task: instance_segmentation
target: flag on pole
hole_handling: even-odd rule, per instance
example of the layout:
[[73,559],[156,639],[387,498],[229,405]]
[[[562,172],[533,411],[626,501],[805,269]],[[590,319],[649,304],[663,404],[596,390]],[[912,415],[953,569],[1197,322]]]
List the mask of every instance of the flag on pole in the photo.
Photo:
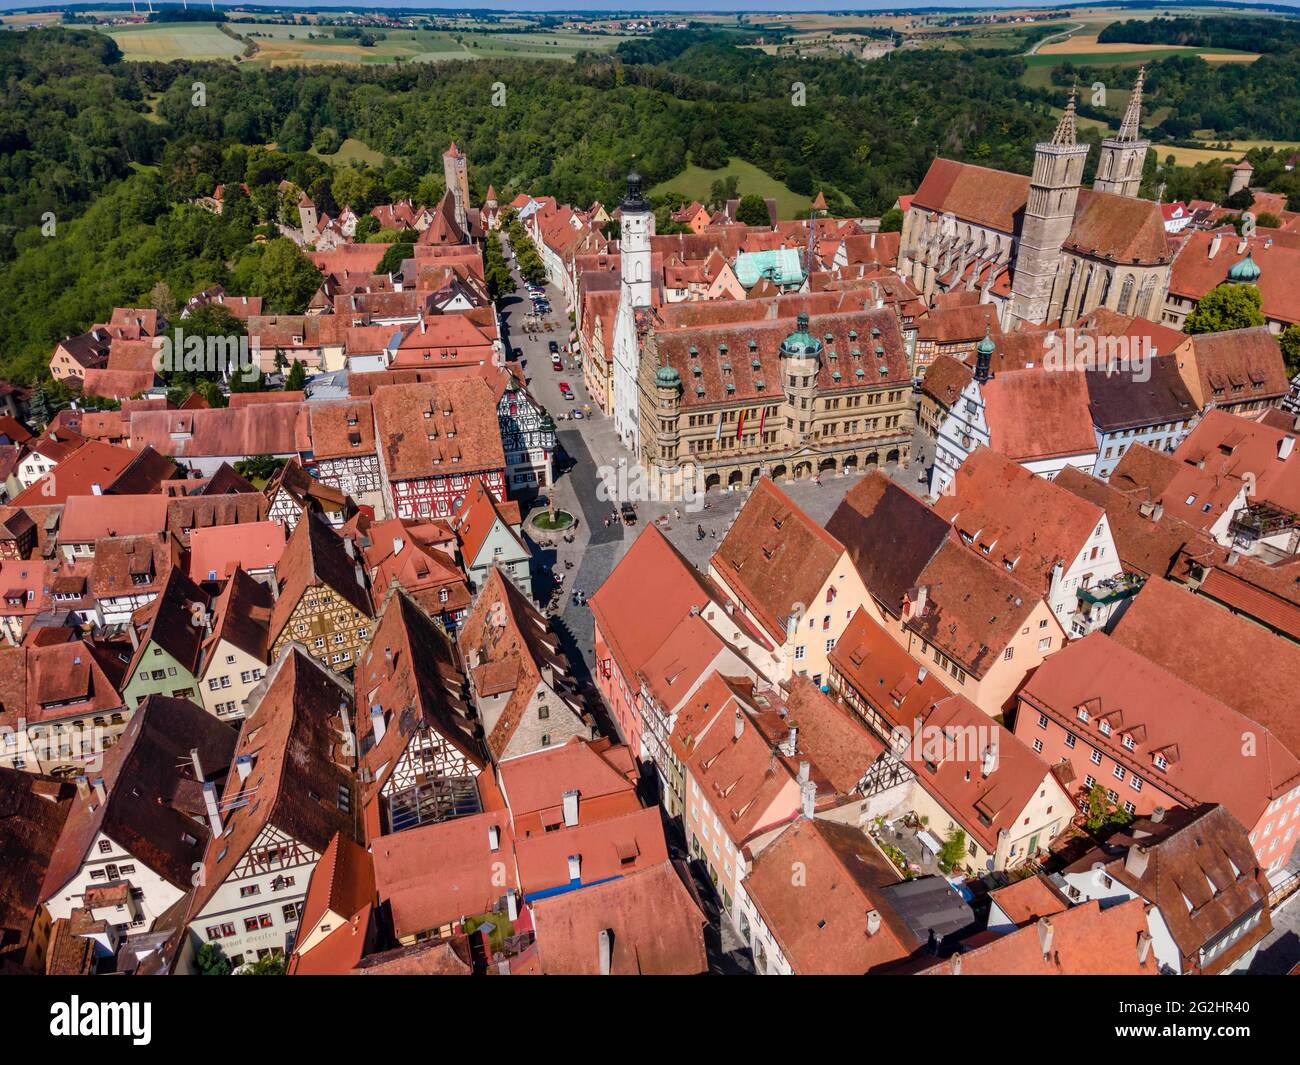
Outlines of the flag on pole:
[[743,410],[739,413],[738,420],[736,435],[737,442],[740,440],[744,422],[744,417],[745,413]]
[[763,433],[765,424],[766,412],[766,406],[764,406],[760,417],[759,438],[759,443],[762,444]]
[[720,411],[718,417],[718,423],[715,435],[715,441],[721,441],[723,412]]

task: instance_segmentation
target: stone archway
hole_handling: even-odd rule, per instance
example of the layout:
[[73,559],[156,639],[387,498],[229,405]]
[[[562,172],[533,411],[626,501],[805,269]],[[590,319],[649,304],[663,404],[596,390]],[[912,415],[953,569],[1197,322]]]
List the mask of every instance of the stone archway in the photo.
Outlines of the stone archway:
[[770,471],[770,477],[775,482],[788,476],[788,469],[786,465],[782,464],[776,464]]
[[805,461],[801,461],[794,466],[794,478],[797,480],[808,478],[812,472],[812,466],[810,462]]
[[757,483],[757,482],[762,476],[762,467],[756,467],[750,472],[749,482],[751,486]]
[[818,473],[835,473],[837,469],[837,460],[833,457],[826,457],[818,463]]
[[900,454],[899,449],[895,448],[889,451],[886,456],[886,464],[897,464],[900,460]]
[[743,482],[743,472],[739,469],[735,469],[730,472],[728,476],[727,483],[729,488],[740,486]]
[[707,492],[715,488],[721,487],[721,475],[715,472],[707,475],[705,481],[705,491]]
[[879,453],[873,451],[866,456],[865,465],[868,470],[876,467],[879,465]]
[[843,466],[843,470],[845,474],[852,472],[857,473],[859,465],[858,455],[850,454],[844,458]]

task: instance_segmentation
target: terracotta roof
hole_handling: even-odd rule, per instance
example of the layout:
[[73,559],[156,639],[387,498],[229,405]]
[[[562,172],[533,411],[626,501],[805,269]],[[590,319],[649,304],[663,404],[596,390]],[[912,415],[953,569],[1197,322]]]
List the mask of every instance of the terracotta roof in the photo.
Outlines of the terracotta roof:
[[967,672],[978,678],[983,677],[1041,600],[1041,594],[951,538],[943,543],[917,578],[917,584],[928,589],[926,606],[919,616],[914,610],[905,614],[905,626],[952,658]]
[[935,400],[945,408],[951,409],[973,378],[973,370],[963,362],[950,355],[943,354],[937,356],[926,369],[922,381],[922,393]]
[[768,477],[760,478],[710,561],[711,568],[775,641],[784,642],[791,619],[802,623],[802,611],[811,606],[846,549],[836,539],[801,510]]
[[[1028,976],[1051,975],[1158,975],[1160,969],[1153,950],[1148,952],[1145,962],[1139,961],[1139,936],[1149,933],[1144,900],[1134,899],[1103,909],[1096,900],[1074,907],[923,969],[920,975],[1009,975]],[[1050,927],[1050,950],[1044,950],[1044,940]]]
[[1011,235],[1017,231],[1029,191],[1029,177],[936,157],[931,164],[922,183],[912,198],[912,206],[940,213],[951,213],[961,219],[971,221]]
[[588,741],[574,739],[565,744],[501,763],[498,770],[502,791],[511,809],[514,831],[522,839],[549,834],[562,821],[563,797],[566,791],[577,791],[579,795],[579,823],[592,823],[637,812],[642,808],[636,790],[636,772],[632,765],[627,748],[613,745],[608,740]]
[[13,953],[20,958],[29,938],[38,909],[43,902],[42,885],[46,870],[53,858],[72,805],[74,790],[70,782],[0,766],[0,865],[6,872],[0,880],[0,957]]
[[459,378],[436,383],[383,386],[373,396],[377,434],[382,443],[384,466],[390,479],[461,475],[504,468],[506,464],[493,393],[489,385],[479,378]]
[[1039,369],[998,372],[982,386],[992,448],[1019,462],[1056,457],[1093,454],[1097,449],[1089,404],[1086,374],[1045,372]]
[[257,659],[267,661],[269,653],[268,628],[274,603],[269,588],[264,584],[255,580],[236,564],[223,589],[212,604],[212,633],[204,642],[204,673],[221,641],[225,641]]
[[355,455],[373,455],[375,451],[375,432],[373,412],[369,401],[365,399],[313,402],[308,406],[313,454],[316,460],[348,457]]
[[[800,819],[785,829],[755,857],[743,885],[780,946],[782,954],[797,975],[861,975],[903,959],[923,945],[880,890],[901,881],[897,871],[868,837],[855,827],[825,821]],[[803,871],[798,879],[789,874],[795,866]],[[873,932],[873,913],[878,922]]]
[[[1260,867],[1246,829],[1224,806],[1205,804],[1190,810],[1178,807],[1168,811],[1160,822],[1144,817],[1107,839],[1105,848],[1094,850],[1075,863],[1071,869],[1093,868],[1096,861],[1104,862],[1107,875],[1158,908],[1166,928],[1181,955],[1184,972],[1219,973],[1270,934],[1272,929],[1267,901],[1270,890],[1268,878]],[[1257,911],[1263,911],[1262,920],[1206,965],[1202,963],[1200,952],[1225,938],[1237,924]]]
[[830,653],[830,663],[866,701],[894,728],[912,729],[916,720],[932,705],[949,694],[941,673],[916,664],[900,643],[870,617],[864,609],[859,608],[847,628]]
[[[341,832],[356,840],[359,834],[351,751],[353,741],[339,712],[341,706],[352,708],[352,691],[347,683],[316,663],[300,648],[292,646],[282,654],[250,701],[250,708],[239,734],[234,756],[252,758],[252,770],[247,782],[232,774],[220,799],[225,830],[204,853],[202,876],[190,907],[191,920],[211,899],[265,830],[271,828],[322,854],[336,834]],[[236,795],[253,790],[257,801],[238,804]]]
[[322,585],[331,589],[365,616],[374,616],[374,611],[362,570],[342,538],[315,512],[307,511],[294,529],[275,568],[275,576],[279,589],[270,625],[269,640],[274,645],[302,597],[308,590]]
[[1271,731],[1293,754],[1300,755],[1300,719],[1278,692],[1300,689],[1300,646],[1226,610],[1207,599],[1163,581],[1149,581],[1126,609],[1113,632],[1113,638]]
[[1241,555],[1230,561],[1226,559],[1208,571],[1198,589],[1198,593],[1223,604],[1236,613],[1244,614],[1300,643],[1300,568],[1295,561],[1270,567]]
[[[299,922],[295,950],[288,961],[288,975],[343,975],[360,961],[363,954],[375,939],[374,912],[377,900],[373,862],[367,850],[342,833],[336,833],[312,871]],[[307,952],[302,950],[305,940],[332,925],[324,938],[311,944]]]
[[1221,410],[1210,410],[1202,419],[1174,453],[1174,461],[1200,467],[1206,475],[1229,480],[1253,481],[1250,499],[1272,503],[1294,514],[1300,513],[1300,456],[1295,447],[1298,432],[1277,429],[1262,423],[1245,419]]
[[445,939],[431,940],[370,955],[360,960],[352,971],[352,975],[367,976],[472,976],[471,953],[468,937],[454,936]]
[[1089,189],[1081,189],[1070,233],[1063,246],[1067,250],[1107,260],[1120,265],[1135,264],[1150,265],[1168,263],[1172,254],[1159,205],[1150,201]]
[[70,454],[60,460],[56,468],[47,473],[11,501],[16,507],[30,504],[45,505],[65,503],[70,495],[93,495],[93,488],[96,484],[105,492],[110,491],[113,485],[140,456],[138,452],[97,441],[87,441]]
[[1047,878],[1040,872],[989,892],[990,900],[999,907],[1009,920],[1018,928],[1036,922],[1043,917],[1050,917],[1067,909],[1069,904]]
[[1266,325],[1254,328],[1196,335],[1192,338],[1191,370],[1199,388],[1198,402],[1203,406],[1273,399],[1286,395],[1289,389],[1289,381],[1279,343]]
[[674,866],[665,861],[611,881],[533,902],[532,907],[537,936],[539,972],[549,975],[598,975],[601,971],[601,935],[611,934],[609,972],[613,975],[698,975],[708,970],[703,933],[706,919]]
[[[481,550],[493,528],[500,523],[515,541],[520,552],[526,555],[531,554],[515,528],[520,524],[517,503],[499,504],[480,478],[476,478],[453,522],[460,544],[463,559],[470,565],[479,560]],[[508,508],[513,513],[507,514]]]
[[1100,507],[1056,486],[995,451],[981,445],[959,467],[950,489],[935,501],[935,512],[949,521],[970,550],[981,552],[1046,597],[1050,592],[1054,568],[1059,562],[1066,571],[1085,549],[1105,514]]
[[138,449],[150,444],[159,452],[179,459],[213,457],[243,457],[262,454],[286,455],[311,451],[306,404],[291,403],[260,403],[247,406],[187,411],[138,411],[131,415],[131,448]]
[[[1300,274],[1300,244],[1280,238],[1278,231],[1260,230],[1254,238],[1243,240],[1231,228],[1212,232],[1189,232],[1174,258],[1169,287],[1171,295],[1197,301],[1226,280],[1230,269],[1249,254],[1262,272],[1254,283],[1262,298],[1262,310],[1266,317],[1281,322],[1300,322],[1300,294],[1293,279]],[[1212,259],[1209,254],[1218,239],[1218,247]]]
[[89,800],[78,798],[73,802],[58,849],[47,870],[42,891],[44,900],[61,893],[88,857],[91,845],[101,832],[166,882],[187,892],[191,886],[195,863],[202,858],[209,836],[201,790],[202,780],[196,778],[191,751],[197,747],[205,779],[219,780],[230,764],[235,738],[230,728],[187,700],[151,695],[136,709],[116,743],[103,757],[102,777],[107,801],[97,802],[92,790]]
[[284,551],[286,543],[284,526],[273,521],[252,521],[233,526],[214,526],[194,529],[190,534],[189,555],[189,575],[197,582],[226,579],[238,568],[243,567],[250,571],[267,569],[276,566]]

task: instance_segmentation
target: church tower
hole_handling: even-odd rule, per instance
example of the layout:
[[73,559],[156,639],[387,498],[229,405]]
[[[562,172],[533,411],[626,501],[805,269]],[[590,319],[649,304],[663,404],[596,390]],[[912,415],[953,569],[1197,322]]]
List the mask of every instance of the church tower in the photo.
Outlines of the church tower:
[[1053,286],[1060,266],[1062,246],[1071,229],[1089,145],[1077,143],[1075,120],[1075,100],[1073,91],[1050,142],[1037,143],[1032,176],[1015,258],[1008,327],[1022,321],[1034,325],[1043,323],[1048,317]]
[[1130,197],[1137,197],[1149,141],[1140,138],[1141,106],[1144,82],[1144,68],[1140,68],[1118,135],[1103,140],[1094,186],[1095,190]]
[[468,223],[467,212],[470,202],[467,169],[467,157],[453,141],[443,156],[445,188],[453,194],[456,223],[464,233],[468,231]]
[[640,343],[637,324],[637,311],[651,306],[653,301],[651,271],[651,238],[654,233],[654,216],[641,190],[641,176],[634,171],[628,175],[626,195],[620,210],[620,261],[621,277],[619,299],[614,328],[612,380],[612,404],[615,429],[621,441],[636,455],[640,452],[639,376],[640,360]]

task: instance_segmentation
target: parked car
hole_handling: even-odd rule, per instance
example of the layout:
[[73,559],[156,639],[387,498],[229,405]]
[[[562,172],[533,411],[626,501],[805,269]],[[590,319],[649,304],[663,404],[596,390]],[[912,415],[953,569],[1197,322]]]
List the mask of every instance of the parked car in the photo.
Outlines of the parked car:
[[572,402],[575,397],[572,389],[568,383],[562,380],[558,385],[561,396],[567,401]]
[[548,349],[553,356],[559,353],[559,347],[557,341],[552,338],[548,343]]
[[633,505],[630,501],[625,501],[621,503],[620,512],[624,524],[630,526],[636,524],[637,518],[636,512]]
[[516,347],[512,349],[512,355],[515,360],[520,360],[523,356],[523,351],[520,347]]
[[555,372],[563,372],[563,362],[558,354],[553,354],[551,360],[552,367]]

